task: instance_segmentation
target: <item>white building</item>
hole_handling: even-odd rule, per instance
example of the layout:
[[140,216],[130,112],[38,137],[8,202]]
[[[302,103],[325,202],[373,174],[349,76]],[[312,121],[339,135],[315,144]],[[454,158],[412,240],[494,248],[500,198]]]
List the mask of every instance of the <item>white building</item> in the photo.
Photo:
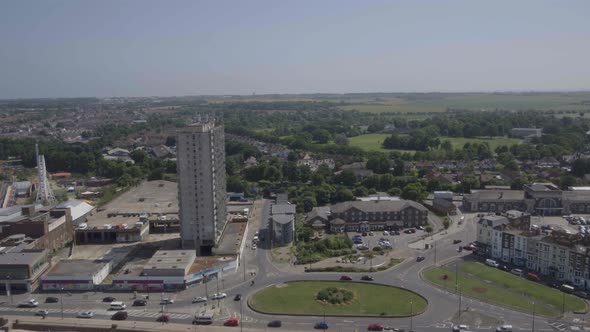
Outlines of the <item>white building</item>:
[[182,248],[187,249],[195,249],[198,255],[211,255],[213,247],[217,245],[223,232],[226,221],[226,207],[225,203],[226,193],[224,127],[211,122],[190,125],[177,132],[177,165],[179,196],[180,232]]

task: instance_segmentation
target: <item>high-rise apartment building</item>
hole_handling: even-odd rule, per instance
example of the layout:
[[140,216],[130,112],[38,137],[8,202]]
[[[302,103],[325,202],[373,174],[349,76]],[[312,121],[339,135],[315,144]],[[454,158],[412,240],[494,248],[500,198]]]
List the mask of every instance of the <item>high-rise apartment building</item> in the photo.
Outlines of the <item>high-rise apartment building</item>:
[[177,131],[177,166],[179,197],[180,227],[181,244],[184,249],[195,249],[198,255],[210,255],[214,246],[216,246],[222,234],[226,221],[226,191],[224,130],[223,126],[212,121],[208,121],[193,124]]

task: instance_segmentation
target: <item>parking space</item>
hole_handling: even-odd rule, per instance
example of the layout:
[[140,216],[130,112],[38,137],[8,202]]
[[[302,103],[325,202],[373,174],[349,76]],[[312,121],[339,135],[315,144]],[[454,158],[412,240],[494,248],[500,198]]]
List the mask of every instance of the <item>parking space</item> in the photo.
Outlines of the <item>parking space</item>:
[[423,230],[413,229],[413,233],[406,233],[410,228],[402,230],[396,231],[382,231],[360,232],[348,232],[348,236],[353,240],[355,248],[360,251],[369,250],[373,250],[374,247],[380,247],[388,249],[397,249],[407,245],[411,241],[421,238],[427,234]]

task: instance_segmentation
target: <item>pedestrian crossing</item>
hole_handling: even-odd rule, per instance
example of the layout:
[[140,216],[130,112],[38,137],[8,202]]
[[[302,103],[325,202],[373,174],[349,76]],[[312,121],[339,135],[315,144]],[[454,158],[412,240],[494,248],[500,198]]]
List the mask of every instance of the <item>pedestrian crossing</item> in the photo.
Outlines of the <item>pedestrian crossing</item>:
[[[156,318],[160,316],[161,312],[146,311],[140,310],[126,310],[129,317],[133,317]],[[26,308],[4,307],[0,307],[0,311],[4,311],[25,312],[34,313],[42,309],[37,308]],[[188,319],[193,316],[188,314],[174,313],[167,313],[171,319],[177,319],[181,320]],[[113,315],[117,311],[111,311],[102,309],[100,310],[89,310],[94,312],[95,315],[105,316],[109,316]],[[87,310],[75,309],[64,309],[63,312],[65,314],[76,314],[82,311],[86,311]],[[47,309],[52,316],[55,314],[61,314],[61,309],[52,309]]]

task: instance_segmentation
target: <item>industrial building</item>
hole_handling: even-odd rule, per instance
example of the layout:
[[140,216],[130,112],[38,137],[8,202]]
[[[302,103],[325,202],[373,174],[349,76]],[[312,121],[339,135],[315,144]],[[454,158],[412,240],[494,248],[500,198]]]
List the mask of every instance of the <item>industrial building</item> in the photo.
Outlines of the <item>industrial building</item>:
[[48,255],[48,251],[43,249],[28,249],[25,243],[15,247],[4,247],[0,248],[0,284],[5,285],[8,289],[17,290],[25,290],[30,292],[38,286],[39,280],[42,275],[50,266]]
[[222,236],[226,221],[226,194],[224,126],[208,120],[177,130],[177,163],[179,208],[180,214],[180,232],[182,248],[187,249],[194,249],[200,255],[210,255]]
[[75,260],[62,260],[49,271],[46,275],[41,278],[42,289],[46,291],[55,290],[76,290],[93,290],[97,285],[101,284],[111,271],[112,267],[110,261],[100,260],[85,260],[77,259]]

